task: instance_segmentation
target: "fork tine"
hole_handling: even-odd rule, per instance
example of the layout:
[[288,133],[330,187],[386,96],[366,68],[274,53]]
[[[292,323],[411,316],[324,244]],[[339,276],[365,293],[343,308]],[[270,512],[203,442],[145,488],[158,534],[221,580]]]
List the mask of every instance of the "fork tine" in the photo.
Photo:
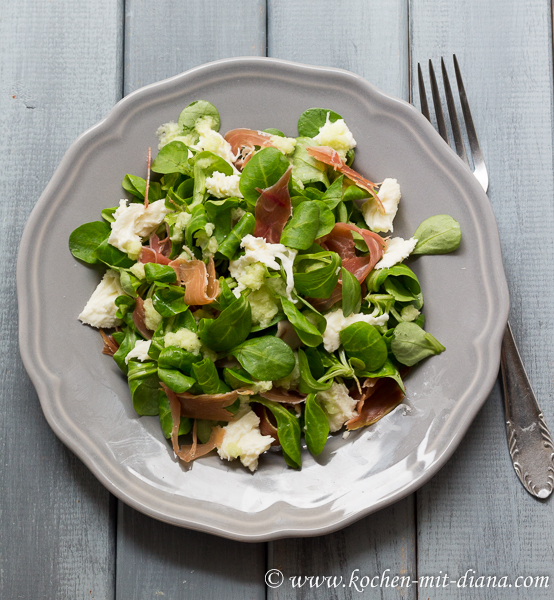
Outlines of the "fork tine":
[[469,165],[461,132],[451,87],[443,58],[441,56],[441,67],[448,111],[451,123],[452,131],[454,139],[456,151],[459,157]]
[[426,93],[425,88],[421,67],[420,63],[418,63],[418,78],[419,94],[422,114],[431,122]]
[[470,147],[473,158],[475,168],[474,173],[486,193],[488,186],[488,175],[472,117],[456,55],[454,53],[453,57],[455,72],[462,110],[466,127]]
[[429,59],[429,72],[432,92],[432,96],[438,128],[440,134],[448,145],[449,142],[447,130],[441,103],[440,96],[433,66],[432,61]]

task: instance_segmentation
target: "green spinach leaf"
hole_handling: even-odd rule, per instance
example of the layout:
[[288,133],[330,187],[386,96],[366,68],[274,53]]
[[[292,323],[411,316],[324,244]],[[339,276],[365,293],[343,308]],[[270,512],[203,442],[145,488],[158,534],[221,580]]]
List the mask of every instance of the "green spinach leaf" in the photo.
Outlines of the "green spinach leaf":
[[181,348],[170,346],[161,350],[158,357],[158,367],[164,369],[170,370],[171,369],[180,371],[185,374],[190,376],[191,374],[192,365],[203,360],[201,356],[193,354]]
[[359,312],[361,305],[361,287],[357,278],[342,266],[342,308],[344,316],[347,317],[351,314]]
[[152,163],[151,168],[153,172],[166,174],[173,173],[180,173],[191,176],[192,172],[188,157],[188,148],[183,142],[175,140],[163,146]]
[[247,340],[232,350],[231,353],[248,373],[255,378],[262,381],[272,381],[284,378],[291,373],[296,363],[294,354],[289,346],[280,339],[273,336],[263,336]]
[[294,304],[285,297],[281,297],[281,301],[284,312],[287,318],[292,325],[301,341],[306,345],[312,347],[320,345],[323,341],[322,335],[315,325],[310,322],[298,309]]
[[444,346],[430,334],[422,329],[414,323],[408,322],[402,322],[397,325],[392,334],[391,347],[393,353],[397,360],[404,365],[411,366],[429,356],[439,354],[445,350]]
[[185,375],[176,369],[170,369],[158,367],[158,377],[167,387],[177,393],[183,393],[190,389],[196,382],[193,378]]
[[241,295],[238,299],[223,310],[216,319],[201,319],[198,328],[199,336],[202,342],[209,348],[217,352],[226,352],[246,340],[250,332],[252,324],[251,307],[249,301]]
[[324,126],[327,120],[327,115],[329,115],[329,121],[332,123],[342,118],[339,114],[329,109],[317,108],[310,108],[301,114],[298,121],[298,128],[299,136],[310,137],[315,137],[319,132],[320,128]]
[[217,369],[214,364],[210,359],[206,358],[198,362],[192,364],[192,370],[195,377],[204,394],[216,394],[229,392],[230,389],[219,377]]
[[301,349],[298,350],[298,355],[300,375],[299,391],[304,394],[308,394],[314,392],[325,391],[331,387],[333,379],[327,382],[321,383],[313,377],[310,361],[316,361],[315,369],[320,377],[323,376],[324,371],[321,363],[321,359],[318,354],[317,351],[309,353],[310,347],[305,352]]
[[219,131],[220,125],[220,116],[216,107],[208,101],[199,100],[191,103],[180,113],[178,123],[184,133],[188,132],[195,129],[201,119],[211,119],[210,126],[214,131]]
[[142,363],[130,359],[128,367],[128,382],[135,411],[140,415],[158,415],[159,407],[159,403],[160,387],[156,365],[150,362]]
[[294,266],[295,270],[294,277],[295,287],[298,292],[309,297],[318,298],[328,298],[334,289],[338,281],[339,277],[341,262],[340,256],[334,252],[321,252],[314,254],[300,254],[296,257]]
[[315,183],[319,182],[329,187],[329,181],[327,175],[327,166],[307,153],[306,147],[318,146],[319,144],[309,137],[298,137],[292,160],[293,170],[293,174],[296,180],[300,181],[305,185],[311,183]]
[[254,206],[260,194],[257,190],[262,190],[272,186],[281,178],[290,166],[289,162],[279,149],[268,147],[262,149],[253,156],[244,167],[240,180],[239,188],[244,198],[249,205]]
[[182,287],[174,286],[158,287],[152,297],[153,306],[160,315],[165,318],[172,317],[185,311],[189,308],[184,302],[184,290]]
[[314,393],[310,393],[306,399],[304,414],[305,431],[304,435],[308,449],[313,455],[317,455],[321,453],[326,444],[329,433],[329,421],[324,411],[317,401]]
[[341,331],[340,336],[341,343],[348,357],[352,359],[356,359],[362,362],[364,366],[363,368],[369,371],[374,371],[382,367],[387,358],[387,349],[386,344],[379,332],[374,326],[364,322],[356,322]]
[[301,431],[299,419],[282,405],[273,401],[257,397],[256,402],[262,404],[272,412],[277,422],[277,430],[278,440],[282,448],[283,454],[288,465],[295,468],[301,468],[301,450],[300,443]]
[[319,208],[315,202],[305,201],[293,210],[292,217],[286,225],[281,235],[280,242],[288,247],[301,250],[306,250],[310,248],[313,243],[319,228]]
[[254,215],[248,212],[241,217],[241,218],[237,224],[233,228],[223,242],[219,246],[217,253],[221,255],[229,260],[233,259],[240,246],[242,238],[249,234],[253,233],[256,223]]
[[461,229],[459,223],[454,219],[448,215],[443,214],[430,217],[422,222],[418,227],[413,237],[417,239],[418,241],[412,253],[415,255],[419,254],[423,255],[442,254],[452,252],[459,247],[461,240]]
[[84,224],[78,227],[70,234],[69,241],[69,248],[73,256],[89,264],[95,264],[99,262],[97,251],[100,245],[107,240],[111,232],[111,226],[107,223],[103,221],[97,221]]
[[146,281],[150,283],[158,282],[171,284],[176,282],[177,278],[175,270],[171,266],[154,263],[147,263],[144,265]]

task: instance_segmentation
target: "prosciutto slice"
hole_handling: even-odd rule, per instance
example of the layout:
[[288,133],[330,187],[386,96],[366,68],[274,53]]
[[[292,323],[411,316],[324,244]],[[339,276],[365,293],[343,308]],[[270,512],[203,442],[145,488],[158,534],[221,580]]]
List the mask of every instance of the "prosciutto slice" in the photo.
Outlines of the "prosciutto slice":
[[293,390],[287,390],[283,388],[273,388],[266,392],[262,392],[258,394],[262,397],[269,400],[284,404],[298,404],[304,402],[306,398],[306,395]]
[[252,409],[260,419],[260,433],[264,436],[268,435],[274,438],[274,440],[271,445],[274,446],[280,446],[278,438],[277,429],[276,425],[271,421],[272,416],[271,412],[267,411],[266,407],[260,404],[254,403],[252,405]]
[[115,340],[112,335],[106,335],[102,329],[99,330],[104,342],[104,347],[103,345],[102,353],[106,355],[112,356],[116,353],[119,348],[119,344]]
[[136,299],[135,307],[132,315],[133,321],[138,330],[144,338],[149,340],[152,339],[153,333],[151,330],[146,327],[145,320],[145,316],[144,301],[139,295]]
[[279,180],[272,186],[263,190],[257,189],[260,193],[255,206],[255,214],[256,224],[253,236],[263,238],[269,243],[279,243],[284,227],[292,213],[292,207],[289,193],[288,186],[292,171],[291,165]]
[[231,145],[232,152],[237,158],[234,162],[235,167],[242,170],[254,153],[256,146],[263,148],[273,145],[271,141],[271,134],[260,131],[244,128],[240,128],[229,131],[224,137],[227,142]]
[[224,435],[223,429],[219,426],[213,428],[209,439],[206,444],[197,444],[197,425],[195,420],[193,425],[193,429],[192,433],[193,441],[192,445],[179,446],[178,439],[178,432],[180,424],[181,408],[179,401],[176,394],[164,386],[170,405],[172,420],[172,427],[171,436],[172,446],[175,453],[180,459],[187,463],[205,455],[217,447],[221,445]]
[[390,412],[400,404],[404,398],[404,394],[395,380],[389,378],[373,379],[369,378],[364,381],[362,388],[362,393],[357,405],[358,415],[346,423],[347,430],[353,430],[373,424]]
[[359,187],[369,192],[376,201],[379,211],[385,215],[385,209],[380,199],[377,195],[376,184],[363,177],[361,174],[347,166],[338,153],[333,149],[327,146],[320,146],[318,147],[310,147],[306,148],[307,152],[314,158],[332,167],[336,170],[345,175],[348,179],[352,181]]
[[194,395],[187,392],[177,394],[171,390],[165,384],[161,384],[169,399],[173,394],[180,404],[180,412],[181,416],[197,419],[203,419],[230,422],[235,416],[225,408],[234,403],[239,395],[250,395],[254,393],[251,390],[243,389],[236,390],[222,394],[208,394]]
[[150,236],[149,246],[143,246],[140,256],[140,262],[145,263],[154,263],[167,265],[171,262],[168,257],[171,251],[171,242],[169,235],[161,241],[155,232]]
[[[372,232],[347,223],[336,223],[331,233],[318,241],[319,245],[327,250],[335,252],[341,257],[343,267],[355,276],[361,284],[382,257],[386,242],[379,235]],[[328,299],[311,299],[310,301],[316,310],[326,310],[342,298],[342,280],[340,277],[337,285]],[[354,231],[362,236],[368,247],[369,254],[365,256],[357,256],[355,252],[355,245],[351,232]]]
[[174,269],[180,282],[185,288],[184,302],[190,306],[199,306],[209,304],[215,300],[219,294],[219,284],[216,273],[213,258],[210,257],[207,269],[204,262],[200,260],[187,260],[180,257],[168,263]]

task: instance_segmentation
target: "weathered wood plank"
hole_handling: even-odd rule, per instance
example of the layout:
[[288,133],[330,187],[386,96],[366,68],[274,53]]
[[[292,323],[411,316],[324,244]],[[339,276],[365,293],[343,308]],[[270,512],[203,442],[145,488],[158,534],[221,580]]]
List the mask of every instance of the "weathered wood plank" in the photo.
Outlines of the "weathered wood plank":
[[[386,92],[408,99],[408,45],[407,4],[401,0],[370,2],[355,0],[338,4],[327,0],[316,3],[294,3],[289,0],[270,0],[268,4],[268,56],[306,63],[344,68],[360,74]],[[280,569],[286,579],[282,586],[268,591],[268,598],[353,598],[361,593],[349,585],[352,573],[359,569],[354,577],[368,575],[372,577],[389,568],[393,575],[415,575],[415,535],[414,500],[413,496],[336,534],[312,539],[281,540],[269,544],[269,569]],[[336,589],[325,587],[311,590],[308,583],[301,588],[294,588],[289,577],[298,576],[342,576],[343,580]],[[415,588],[404,589],[388,587],[379,590],[381,598],[415,598]]]
[[264,56],[266,51],[266,0],[233,0],[222,2],[215,0],[189,0],[185,3],[179,0],[165,0],[154,3],[143,0],[128,0],[125,5],[125,94],[148,84],[177,74],[206,62],[237,56]]
[[8,599],[49,598],[114,598],[114,541],[115,505],[109,494],[76,457],[60,443],[45,421],[35,391],[24,370],[19,356],[15,275],[17,248],[26,219],[69,144],[84,130],[100,119],[121,95],[122,3],[103,0],[93,3],[25,1],[0,3],[0,129],[3,135],[0,150],[0,199],[2,214],[0,225],[0,245],[3,254],[0,263],[0,337],[3,346],[0,358],[0,452],[2,459],[0,466],[0,597]]
[[[415,0],[411,1],[412,69],[415,78],[417,63],[446,56],[451,67],[451,53],[457,53],[490,176],[489,194],[498,222],[512,303],[511,320],[526,367],[548,423],[553,427],[552,378],[554,322],[548,316],[552,309],[553,283],[554,220],[552,158],[552,44],[549,2],[536,0],[503,2],[473,0],[463,3]],[[550,588],[527,591],[529,598],[550,598],[554,572],[551,535],[554,519],[551,502],[541,503],[531,498],[517,480],[510,463],[505,436],[500,391],[496,388],[453,459],[418,495],[419,537],[419,574],[438,574],[440,570],[458,578],[471,568],[479,575],[509,575],[514,587],[502,590],[490,588],[425,590],[422,595],[431,599],[460,598],[491,599],[524,597],[513,581],[519,575],[550,575]]]
[[[237,543],[163,524],[147,517],[120,503],[118,524],[116,596],[122,600],[149,599],[156,597],[177,598],[265,598],[264,577],[266,566],[266,545]],[[184,3],[173,0],[164,0],[155,4],[134,0],[127,0],[126,5],[125,67],[125,94],[144,85],[179,73],[202,63],[231,56],[264,55],[266,42],[265,29],[265,2],[258,0],[220,2],[195,0]]]

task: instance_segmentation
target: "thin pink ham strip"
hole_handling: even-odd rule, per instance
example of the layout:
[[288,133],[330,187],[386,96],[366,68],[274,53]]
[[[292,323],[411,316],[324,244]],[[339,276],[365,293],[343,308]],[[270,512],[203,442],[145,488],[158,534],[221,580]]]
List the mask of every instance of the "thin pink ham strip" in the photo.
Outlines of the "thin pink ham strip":
[[225,408],[234,403],[239,395],[253,395],[252,390],[242,389],[236,390],[222,394],[207,394],[195,395],[185,392],[177,394],[171,390],[163,383],[162,386],[169,398],[172,393],[180,404],[180,414],[183,416],[196,419],[203,419],[230,422],[235,416]]
[[346,164],[335,150],[327,146],[321,146],[317,147],[310,147],[306,148],[307,152],[314,158],[332,167],[342,173],[359,187],[369,192],[377,203],[379,211],[385,215],[385,209],[380,199],[377,195],[376,188],[376,184],[363,177],[361,174],[347,166]]
[[231,145],[232,152],[237,158],[234,162],[235,167],[242,170],[254,153],[256,146],[263,148],[273,146],[271,139],[271,134],[260,131],[244,128],[240,128],[229,131],[224,137],[227,142]]
[[210,257],[207,269],[204,262],[200,260],[187,260],[182,258],[178,258],[168,263],[176,272],[181,285],[185,285],[185,291],[184,302],[190,306],[199,306],[209,304],[215,300],[219,294],[219,282],[216,274],[214,262],[212,257]]
[[304,402],[306,398],[306,395],[293,390],[290,391],[283,388],[274,387],[270,390],[266,392],[260,392],[259,395],[264,398],[280,403],[287,404],[298,404]]
[[152,339],[153,333],[152,331],[148,329],[145,323],[145,316],[144,301],[139,295],[136,299],[135,308],[132,315],[133,321],[138,330],[145,339]]
[[[342,266],[356,277],[362,285],[365,279],[383,255],[383,251],[386,244],[385,240],[378,235],[372,232],[347,223],[336,223],[331,233],[317,241],[323,248],[338,253],[342,260]],[[326,299],[311,299],[310,301],[316,310],[326,310],[342,298],[342,279],[340,278],[330,297]],[[365,256],[356,256],[354,242],[351,232],[353,231],[362,236],[368,247],[369,255]]]
[[268,413],[266,407],[260,404],[255,403],[251,405],[253,410],[260,419],[260,431],[261,435],[266,436],[270,436],[274,438],[274,440],[271,445],[274,446],[280,446],[279,439],[278,441],[277,427],[271,422],[270,417],[271,413]]
[[149,246],[143,246],[140,256],[140,263],[154,263],[166,265],[170,263],[168,256],[171,251],[171,241],[168,236],[164,240],[160,240],[157,234],[153,233],[150,238]]
[[357,408],[359,415],[349,420],[346,424],[347,430],[353,430],[373,424],[390,412],[400,404],[404,398],[404,394],[398,385],[396,381],[390,378],[383,378],[376,381],[375,379],[368,379],[364,382],[362,395],[358,402]]
[[254,236],[263,238],[269,243],[279,243],[281,235],[286,224],[292,213],[292,207],[289,193],[288,186],[292,171],[290,166],[280,179],[272,186],[263,190],[256,190],[261,193],[256,202],[255,209],[255,214],[256,224],[254,232]]
[[206,444],[197,444],[197,425],[195,420],[192,431],[193,441],[192,445],[183,446],[179,447],[178,436],[178,432],[180,424],[181,413],[181,406],[176,394],[164,386],[170,405],[172,420],[172,429],[171,434],[172,446],[175,453],[180,459],[187,463],[203,456],[222,444],[224,433],[223,429],[219,426],[214,427],[211,432],[210,438]]

